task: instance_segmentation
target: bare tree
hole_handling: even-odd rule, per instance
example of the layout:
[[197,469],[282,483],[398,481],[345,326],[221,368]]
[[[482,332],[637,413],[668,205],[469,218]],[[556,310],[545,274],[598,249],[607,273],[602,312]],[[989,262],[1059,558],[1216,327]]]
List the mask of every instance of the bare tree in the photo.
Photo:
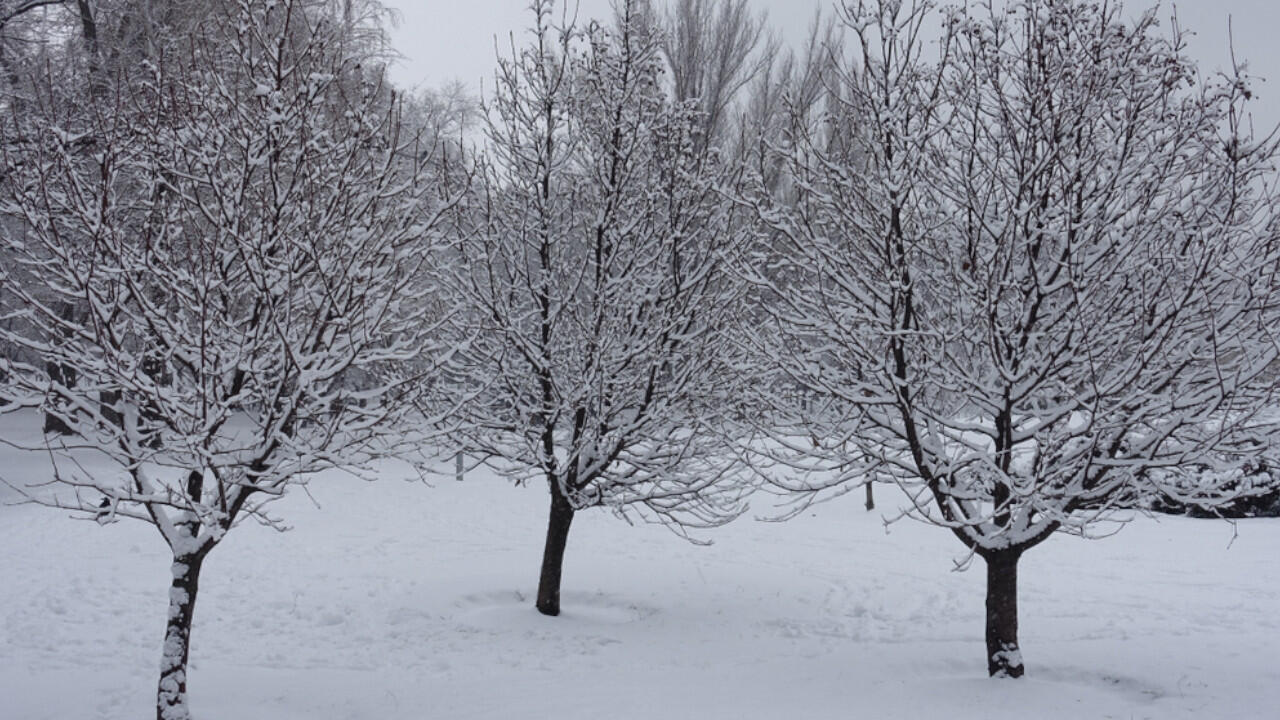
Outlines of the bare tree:
[[[42,362],[2,361],[5,411],[38,408],[58,416],[76,435],[46,447],[56,464],[52,488],[28,488],[29,499],[105,522],[132,518],[155,526],[172,551],[172,577],[157,699],[157,719],[189,718],[186,667],[201,565],[228,532],[247,517],[280,528],[268,504],[318,471],[341,467],[356,472],[401,449],[409,396],[429,377],[434,358],[423,275],[439,261],[435,223],[447,202],[433,200],[414,138],[400,135],[398,113],[376,91],[354,92],[335,81],[360,57],[339,53],[342,26],[306,0],[218,5],[187,53],[172,55],[114,83],[111,97],[86,114],[46,106],[23,142],[5,143],[0,228],[18,260],[0,270],[6,293],[0,339],[77,373],[75,384],[49,373]],[[61,305],[83,307],[83,316],[68,320]],[[343,380],[355,372],[364,379],[359,388]]]
[[[24,112],[31,103],[59,106],[66,114],[108,112],[114,99],[110,87],[135,74],[138,64],[161,61],[168,54],[185,53],[202,26],[220,17],[218,3],[187,0],[62,0],[55,2],[19,1],[0,16],[0,43],[20,37],[16,52],[6,54],[0,45],[0,59],[5,61],[10,81],[10,104],[16,123],[30,126],[42,118]],[[380,86],[381,61],[387,57],[386,34],[378,21],[383,7],[374,0],[334,0],[312,6],[342,20],[340,53],[362,56],[362,61],[346,64],[339,82],[355,93]],[[69,435],[72,430],[54,414],[45,415],[44,432]],[[84,316],[86,310],[78,303],[61,303],[60,310],[71,324]],[[51,364],[47,370],[72,386],[78,381],[73,368]],[[10,21],[27,25],[23,32],[7,33]],[[53,71],[39,72],[41,66],[57,68],[58,79],[53,80]],[[389,102],[389,92],[384,88],[381,94],[383,102]],[[89,143],[82,143],[79,150],[90,152]]]
[[745,101],[737,122],[736,137],[727,142],[731,156],[749,166],[769,190],[780,197],[794,196],[795,188],[786,185],[787,176],[780,158],[785,157],[792,138],[800,134],[827,137],[829,141],[843,135],[832,131],[830,120],[837,115],[825,113],[831,97],[842,92],[840,71],[845,60],[845,38],[836,16],[815,12],[800,50],[779,47],[763,54],[763,65],[753,74],[745,89]]
[[578,510],[599,506],[667,523],[678,530],[721,523],[738,513],[741,490],[728,474],[731,465],[717,434],[707,432],[733,381],[718,351],[739,295],[726,272],[724,253],[739,221],[717,190],[724,171],[698,147],[700,116],[663,96],[657,47],[634,21],[638,2],[622,2],[616,29],[593,25],[584,32],[552,26],[552,3],[538,0],[531,43],[500,64],[488,112],[488,147],[478,191],[458,218],[458,250],[464,268],[454,289],[470,309],[458,315],[462,334],[476,336],[460,349],[459,384],[481,389],[459,424],[462,448],[517,479],[543,478],[550,488],[551,510],[536,606],[545,614],[558,615],[563,557],[572,518]]
[[785,273],[753,272],[759,290],[775,303],[773,331],[752,335],[751,344],[785,379],[826,400],[831,412],[779,407],[791,425],[774,434],[775,458],[829,470],[824,479],[779,477],[777,482],[807,499],[871,480],[898,483],[910,499],[910,514],[948,529],[987,565],[986,646],[990,675],[1016,677],[1025,672],[1017,638],[1017,566],[1023,554],[1055,533],[1098,534],[1146,498],[1160,494],[1212,504],[1253,490],[1280,444],[1275,364],[1280,353],[1280,247],[1271,220],[1274,143],[1247,130],[1248,79],[1239,73],[1202,81],[1185,52],[1180,28],[1161,36],[1153,12],[1128,21],[1118,7],[1068,0],[1030,0],[1007,11],[990,5],[948,11],[936,60],[924,58],[929,3],[850,3],[843,20],[862,43],[862,77],[846,71],[849,88],[836,110],[865,124],[840,145],[802,135],[786,162],[801,195],[794,207],[753,200],[774,242],[785,240],[773,256]]
[[456,81],[439,88],[421,91],[410,106],[412,113],[408,120],[421,129],[426,137],[443,141],[447,139],[461,140],[467,132],[478,124],[480,117],[480,109],[478,101],[463,83]]
[[749,0],[672,0],[665,12],[654,20],[661,38],[662,53],[670,74],[671,91],[677,101],[694,101],[701,112],[701,135],[704,146],[717,146],[733,132],[736,118],[732,108],[749,84],[771,65],[779,49],[779,42],[768,35],[765,16],[752,13]]

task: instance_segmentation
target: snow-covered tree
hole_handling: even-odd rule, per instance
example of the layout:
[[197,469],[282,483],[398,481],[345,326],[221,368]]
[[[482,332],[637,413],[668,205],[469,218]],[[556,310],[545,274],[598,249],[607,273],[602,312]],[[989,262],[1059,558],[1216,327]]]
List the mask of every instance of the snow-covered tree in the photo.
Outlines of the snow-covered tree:
[[593,24],[584,31],[553,26],[551,2],[538,0],[531,43],[500,63],[492,96],[488,100],[487,153],[474,194],[457,217],[457,252],[464,266],[453,289],[469,309],[457,315],[460,335],[475,338],[461,345],[456,385],[478,395],[459,422],[461,448],[517,479],[541,478],[550,486],[551,508],[536,607],[545,614],[558,615],[563,555],[571,522],[577,510],[599,506],[684,528],[719,524],[738,513],[741,490],[729,477],[730,459],[713,427],[735,377],[723,371],[722,339],[733,318],[739,292],[726,271],[725,251],[741,222],[718,191],[726,176],[714,154],[699,151],[699,114],[664,97],[657,43],[635,16],[641,2],[622,2],[615,29]]
[[794,206],[778,206],[762,190],[752,201],[773,245],[755,258],[754,282],[772,305],[774,322],[749,340],[764,361],[823,405],[776,409],[790,424],[773,435],[774,458],[829,472],[777,479],[805,499],[872,480],[900,484],[910,501],[907,513],[946,528],[987,565],[987,665],[992,676],[1021,676],[1016,593],[1018,558],[1057,532],[1091,536],[1113,529],[1126,511],[1159,494],[1208,504],[1251,492],[1280,446],[1277,373],[1280,344],[1280,244],[1272,224],[1274,142],[1251,135],[1246,112],[1251,90],[1242,72],[1203,79],[1185,53],[1180,30],[1161,33],[1153,11],[1128,19],[1119,6],[1068,0],[1037,0],[948,11],[937,46],[927,43],[930,3],[848,3],[843,20],[861,42],[860,75],[851,69],[830,123],[857,129],[842,144],[798,136],[785,160],[800,197]]
[[[186,671],[192,620],[203,561],[233,527],[248,518],[279,528],[268,504],[316,472],[339,467],[355,473],[402,448],[403,416],[415,405],[408,399],[435,370],[429,274],[441,258],[436,222],[449,203],[423,173],[424,149],[401,132],[398,111],[374,82],[341,82],[362,59],[344,43],[344,25],[317,2],[285,0],[272,3],[215,3],[182,53],[168,53],[117,77],[89,109],[42,103],[38,115],[6,128],[0,196],[0,229],[10,258],[0,272],[5,291],[0,340],[23,351],[2,361],[0,391],[8,413],[36,407],[59,418],[72,433],[46,442],[55,467],[52,486],[27,489],[29,499],[106,522],[132,518],[155,526],[172,551],[172,575],[157,701],[158,719],[189,718]],[[48,367],[70,368],[74,382]]]
[[[0,4],[0,68],[8,78],[6,92],[0,94],[0,104],[18,125],[42,123],[50,108],[58,105],[64,126],[71,123],[69,116],[76,113],[109,112],[115,94],[108,92],[113,84],[134,73],[138,65],[186,51],[188,45],[211,23],[217,23],[222,11],[221,4],[192,0],[16,0]],[[388,40],[381,20],[388,11],[376,0],[332,0],[310,3],[313,10],[324,12],[341,24],[340,39],[342,54],[361,54],[362,62],[347,64],[337,82],[354,88],[376,78],[388,53]],[[54,414],[45,415],[45,431],[67,434],[72,431]],[[75,383],[74,368],[51,365],[48,371]],[[77,304],[63,304],[62,311],[70,318],[83,310]],[[47,106],[43,112],[28,113],[25,109],[33,104]],[[0,352],[21,355],[21,349],[0,346]],[[390,102],[389,88],[380,89],[384,102]]]

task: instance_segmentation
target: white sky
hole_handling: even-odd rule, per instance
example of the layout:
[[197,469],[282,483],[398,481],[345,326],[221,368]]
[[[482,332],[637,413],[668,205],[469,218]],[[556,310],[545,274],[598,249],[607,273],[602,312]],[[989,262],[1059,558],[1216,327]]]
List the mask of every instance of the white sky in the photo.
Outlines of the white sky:
[[[476,89],[490,85],[497,38],[508,55],[510,33],[515,32],[517,44],[529,20],[528,0],[388,0],[388,4],[400,11],[401,23],[393,32],[394,47],[405,57],[391,69],[392,78],[405,85],[433,87],[458,79]],[[1251,74],[1272,80],[1254,85],[1258,101],[1254,109],[1259,131],[1280,124],[1280,44],[1275,37],[1280,24],[1280,0],[1182,0],[1175,2],[1148,0],[1128,0],[1124,6],[1134,11],[1158,5],[1165,26],[1175,8],[1182,27],[1196,32],[1190,43],[1190,53],[1199,61],[1202,71],[1209,72],[1230,67],[1229,37],[1233,36],[1237,59],[1249,61]],[[816,9],[832,7],[834,0],[752,0],[753,4],[768,13],[771,25],[792,42],[799,43]],[[610,0],[568,0],[571,8],[578,7],[578,18],[605,17],[609,14]],[[1228,34],[1229,16],[1233,33]]]

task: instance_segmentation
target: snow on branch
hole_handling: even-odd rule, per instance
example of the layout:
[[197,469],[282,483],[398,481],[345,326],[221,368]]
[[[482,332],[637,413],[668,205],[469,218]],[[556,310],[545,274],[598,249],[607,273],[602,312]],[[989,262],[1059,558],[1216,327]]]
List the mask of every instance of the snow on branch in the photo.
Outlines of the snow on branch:
[[745,341],[777,388],[790,388],[808,407],[775,394],[760,462],[809,472],[774,480],[803,501],[853,483],[880,481],[904,486],[914,515],[949,528],[977,553],[1033,546],[1057,530],[1085,534],[1093,524],[1166,495],[1199,504],[1223,503],[1274,485],[1275,454],[1280,451],[1280,248],[1274,211],[1275,137],[1254,137],[1245,120],[1251,98],[1246,77],[1200,78],[1178,31],[1162,36],[1151,13],[1128,21],[1117,8],[1072,2],[1028,2],[1011,14],[978,6],[947,11],[937,56],[926,51],[922,29],[933,15],[927,3],[883,3],[850,6],[843,20],[861,42],[862,57],[838,73],[845,85],[828,113],[839,139],[798,125],[784,158],[796,197],[780,201],[762,187],[741,199],[762,223],[759,247],[739,264],[768,311]]
[[427,149],[402,128],[397,98],[347,54],[339,25],[325,20],[307,3],[248,4],[184,52],[156,58],[117,84],[116,97],[81,110],[52,106],[13,127],[22,142],[6,142],[0,216],[5,248],[2,342],[17,350],[0,361],[5,412],[36,408],[63,423],[70,434],[47,442],[61,466],[56,481],[74,490],[70,495],[31,492],[31,498],[101,518],[140,518],[156,525],[174,550],[207,552],[235,522],[250,515],[275,525],[265,506],[292,485],[328,468],[360,469],[421,439],[404,434],[404,421],[444,355],[435,330],[446,314],[431,277],[445,266],[439,219],[458,199],[443,192]]
[[659,81],[663,65],[656,40],[636,16],[640,3],[621,4],[617,27],[554,28],[541,2],[531,43],[500,62],[493,96],[487,100],[488,142],[474,195],[456,215],[457,252],[463,269],[450,288],[468,308],[454,317],[459,334],[474,338],[458,354],[457,385],[484,389],[459,423],[458,442],[514,479],[542,478],[574,507],[640,508],[643,515],[679,527],[715,525],[738,514],[743,493],[722,437],[723,409],[733,398],[736,381],[722,352],[742,294],[727,271],[727,248],[742,234],[743,216],[724,201],[721,190],[732,176],[714,153],[702,150],[700,114],[689,104],[668,100]]

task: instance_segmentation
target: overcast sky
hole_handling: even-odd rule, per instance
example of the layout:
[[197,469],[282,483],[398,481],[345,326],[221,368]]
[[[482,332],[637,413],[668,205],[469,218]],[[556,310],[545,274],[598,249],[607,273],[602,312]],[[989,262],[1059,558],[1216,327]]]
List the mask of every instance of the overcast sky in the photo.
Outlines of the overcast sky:
[[[496,38],[508,49],[511,31],[519,35],[529,21],[528,0],[389,0],[388,4],[400,11],[401,23],[393,32],[394,47],[405,57],[392,68],[392,77],[403,85],[433,87],[457,79],[479,90],[482,78],[485,86],[490,86]],[[1280,124],[1280,43],[1275,36],[1280,27],[1280,0],[1182,0],[1176,3],[1151,0],[1129,0],[1124,6],[1133,11],[1158,5],[1164,26],[1175,9],[1182,27],[1196,32],[1190,43],[1190,52],[1200,63],[1202,70],[1210,72],[1230,67],[1229,37],[1233,37],[1237,59],[1248,60],[1253,75],[1273,79],[1255,87],[1259,102],[1255,110],[1260,129]],[[799,43],[815,10],[831,8],[834,0],[752,0],[753,4],[769,14],[770,24],[792,42]],[[609,0],[568,0],[582,18],[608,16]],[[1234,33],[1228,34],[1228,17]]]

